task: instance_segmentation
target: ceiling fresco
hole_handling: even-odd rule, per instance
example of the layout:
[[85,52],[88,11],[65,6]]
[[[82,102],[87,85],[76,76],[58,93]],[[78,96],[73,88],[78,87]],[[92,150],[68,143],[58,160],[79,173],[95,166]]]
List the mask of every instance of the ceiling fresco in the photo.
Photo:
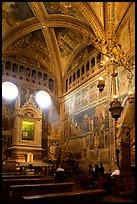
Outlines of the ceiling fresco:
[[[69,71],[80,64],[82,60],[87,58],[89,54],[93,52],[96,49],[100,49],[94,44],[94,39],[102,38],[104,39],[113,33],[113,29],[117,30],[122,20],[132,3],[132,2],[86,2],[2,2],[2,51],[5,56],[13,56],[17,59],[23,59],[27,58],[32,59],[38,62],[42,65],[42,67],[50,71],[61,88],[62,81],[67,73]],[[111,17],[115,17],[115,21],[112,27],[107,19],[111,19]]]
[[8,24],[11,26],[17,25],[20,22],[28,19],[34,17],[33,13],[30,8],[28,4],[25,2],[2,2],[2,16],[4,20],[4,18],[6,19]]
[[14,53],[18,54],[20,53],[22,54],[23,52],[25,56],[27,55],[28,57],[38,61],[42,64],[50,64],[50,60],[49,56],[48,49],[45,42],[44,37],[41,31],[40,30],[38,31],[34,31],[26,35],[25,35],[10,46],[8,52],[13,54]]
[[43,2],[47,12],[49,13],[47,14],[61,14],[71,16],[81,20],[82,21],[86,23],[88,23],[88,22],[81,12],[75,7],[75,2],[71,3],[73,2]]
[[83,36],[81,34],[75,33],[77,32],[71,29],[65,28],[54,28],[55,32],[58,43],[60,50],[60,52],[62,56],[63,57],[67,59],[76,47],[80,45],[81,42],[82,44]]

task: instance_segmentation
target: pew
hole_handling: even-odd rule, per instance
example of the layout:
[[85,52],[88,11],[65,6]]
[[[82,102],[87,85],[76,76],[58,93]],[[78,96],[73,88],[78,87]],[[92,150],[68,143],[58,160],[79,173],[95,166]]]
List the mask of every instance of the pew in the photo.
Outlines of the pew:
[[41,178],[21,178],[11,179],[13,178],[7,179],[3,179],[3,185],[5,186],[16,185],[20,184],[21,185],[26,184],[30,184],[45,183],[52,183],[55,181],[53,180],[55,179],[51,178],[42,177],[44,178],[39,177]]
[[105,187],[104,186],[104,185],[110,177],[112,175],[109,173],[105,173],[107,174],[99,174],[98,177],[97,184],[96,182],[95,188],[98,189]]
[[110,176],[112,174],[108,173],[105,173],[107,174],[98,174],[95,178],[94,174],[90,176],[85,175],[85,176],[80,179],[80,184],[81,188],[89,190],[87,189],[102,189],[103,187],[103,186],[107,180]]
[[97,189],[93,190],[82,190],[69,192],[59,193],[46,194],[40,195],[36,194],[38,195],[23,196],[23,200],[28,201],[29,201],[30,204],[36,202],[36,203],[40,201],[41,202],[46,203],[61,204],[65,203],[66,204],[75,203],[73,204],[80,203],[89,203],[91,204],[91,202],[102,202],[104,195],[106,195],[107,191],[103,189]]
[[130,197],[134,198],[135,194],[134,196],[135,192],[135,175],[119,175],[115,177],[115,184],[112,188],[112,195],[116,195],[122,197]]
[[37,174],[35,175],[36,174],[32,175],[18,174],[14,175],[2,175],[2,179],[15,179],[19,178],[17,179],[22,178],[39,178],[44,176],[38,175]]
[[33,184],[49,183],[53,183],[54,181],[54,179],[52,178],[44,178],[46,177],[40,178],[42,177],[38,178],[33,178],[33,177],[31,178],[22,178],[10,179],[12,178],[8,179],[4,179],[2,180],[2,184],[3,196],[6,197],[8,193],[9,195],[10,193],[10,186],[13,185]]
[[40,184],[34,184],[18,185],[11,185],[10,188],[10,199],[15,200],[21,200],[22,196],[26,195],[27,196],[39,194],[48,194],[53,193],[68,192],[72,191],[72,186],[73,188],[74,184],[73,182],[68,182],[70,183],[52,183],[42,184],[44,183]]
[[7,179],[7,176],[5,180],[3,177],[2,182],[2,196],[4,200],[10,198],[10,186],[13,185],[33,184],[49,183],[53,183],[54,181],[54,179],[52,178],[48,178],[40,176],[27,176],[23,177],[23,178],[19,176],[20,177],[10,177],[10,178],[8,177]]

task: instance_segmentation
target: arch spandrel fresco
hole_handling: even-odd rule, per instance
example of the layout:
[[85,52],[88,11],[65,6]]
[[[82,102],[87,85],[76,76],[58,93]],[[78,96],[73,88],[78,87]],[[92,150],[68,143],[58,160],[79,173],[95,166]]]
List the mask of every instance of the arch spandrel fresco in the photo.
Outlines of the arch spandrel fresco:
[[67,59],[76,47],[82,43],[83,37],[81,34],[79,34],[75,31],[71,29],[65,28],[59,28],[55,27],[54,29],[58,43],[61,55],[63,58]]
[[[19,53],[24,53],[24,56],[26,56],[26,53],[31,53],[31,58],[37,60],[35,61],[39,61],[39,63],[47,65],[45,67],[50,64],[50,59],[48,50],[44,37],[42,33],[42,31],[35,31],[28,34],[23,36],[23,37],[16,41],[10,46],[9,47],[9,52],[16,52],[17,55],[19,55]],[[53,66],[49,66],[50,68]]]

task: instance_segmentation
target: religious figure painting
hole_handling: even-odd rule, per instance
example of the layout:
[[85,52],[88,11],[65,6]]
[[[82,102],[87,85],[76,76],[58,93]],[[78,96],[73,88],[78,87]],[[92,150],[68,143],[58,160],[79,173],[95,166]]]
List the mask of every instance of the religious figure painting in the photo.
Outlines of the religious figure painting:
[[34,122],[24,121],[22,123],[22,140],[34,140]]

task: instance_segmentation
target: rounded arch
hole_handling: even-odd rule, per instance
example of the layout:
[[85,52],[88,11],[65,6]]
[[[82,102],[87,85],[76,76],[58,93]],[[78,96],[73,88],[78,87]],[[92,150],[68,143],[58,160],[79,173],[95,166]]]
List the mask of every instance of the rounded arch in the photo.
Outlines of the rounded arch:
[[[91,35],[95,36],[95,35],[91,27],[88,25],[84,23],[81,23],[81,21],[73,17],[67,16],[57,15],[57,14],[55,15],[49,15],[46,20],[45,23],[46,27],[65,27],[73,29],[81,33],[85,36],[91,36]],[[12,29],[3,37],[2,42],[2,51],[4,52],[10,45],[23,36],[29,33],[43,28],[40,22],[34,17],[34,18],[29,19],[22,22],[16,27],[15,27]]]

